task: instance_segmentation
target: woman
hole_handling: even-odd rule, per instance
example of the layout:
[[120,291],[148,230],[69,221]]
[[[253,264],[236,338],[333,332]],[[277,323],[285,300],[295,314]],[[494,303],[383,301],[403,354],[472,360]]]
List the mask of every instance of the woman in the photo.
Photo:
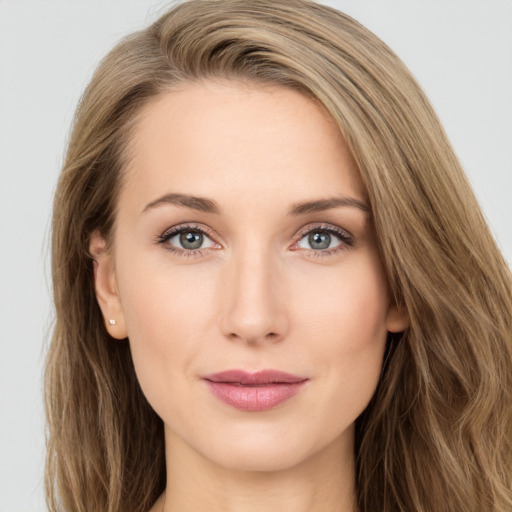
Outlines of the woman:
[[424,94],[399,59],[370,32],[342,13],[307,1],[194,0],[175,7],[147,29],[123,40],[101,63],[79,106],[55,200],[53,228],[53,275],[57,320],[47,368],[47,409],[50,428],[47,465],[48,502],[51,510],[160,511],[210,510],[435,511],[507,511],[512,507],[512,280],[443,131]]

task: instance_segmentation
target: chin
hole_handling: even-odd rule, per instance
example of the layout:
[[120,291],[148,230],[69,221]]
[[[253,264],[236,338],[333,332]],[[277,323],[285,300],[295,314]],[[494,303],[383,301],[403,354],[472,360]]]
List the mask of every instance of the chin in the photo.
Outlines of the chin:
[[204,444],[204,450],[200,450],[201,454],[215,464],[228,470],[269,472],[282,471],[296,466],[308,459],[323,447],[323,443],[313,444],[311,434],[298,429],[292,435],[289,429],[266,429],[261,425],[255,429],[248,428],[246,424],[244,428],[236,429],[228,435],[210,437],[210,442]]
[[210,460],[219,466],[231,471],[262,472],[271,472],[282,471],[296,466],[301,463],[304,459],[308,458],[307,454],[297,450],[282,446],[268,447],[263,448],[258,445],[241,447],[237,446],[225,449],[220,453],[210,454]]

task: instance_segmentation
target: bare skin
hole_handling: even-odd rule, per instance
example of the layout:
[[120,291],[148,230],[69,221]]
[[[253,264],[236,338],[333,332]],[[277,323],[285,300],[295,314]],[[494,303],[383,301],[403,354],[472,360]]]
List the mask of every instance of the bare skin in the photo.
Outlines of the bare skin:
[[[137,375],[145,396],[165,424],[167,489],[149,512],[259,512],[266,510],[293,512],[355,512],[354,422],[373,396],[380,375],[387,334],[404,330],[408,319],[392,303],[378,253],[365,191],[353,160],[338,129],[321,108],[300,94],[287,89],[229,82],[204,82],[167,93],[147,106],[131,141],[129,166],[121,192],[113,249],[108,253],[99,234],[93,237],[90,248],[96,256],[96,292],[110,333],[119,340],[128,336]],[[272,368],[307,378],[307,383],[298,394],[277,406],[263,411],[243,411],[219,400],[205,384],[204,375],[235,368],[252,372]],[[297,208],[296,204],[335,198],[336,203]],[[201,204],[182,200],[184,195],[209,199]]]

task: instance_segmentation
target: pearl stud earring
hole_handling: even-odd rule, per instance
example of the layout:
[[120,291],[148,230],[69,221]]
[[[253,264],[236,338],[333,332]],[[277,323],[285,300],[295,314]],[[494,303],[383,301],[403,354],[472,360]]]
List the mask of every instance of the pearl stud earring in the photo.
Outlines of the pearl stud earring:
[[110,325],[116,325],[116,320],[114,319],[110,319],[109,322]]

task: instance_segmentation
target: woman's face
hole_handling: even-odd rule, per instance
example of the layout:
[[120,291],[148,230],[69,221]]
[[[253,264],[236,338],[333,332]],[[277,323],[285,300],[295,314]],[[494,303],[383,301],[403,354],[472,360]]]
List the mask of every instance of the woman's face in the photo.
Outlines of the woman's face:
[[[164,94],[146,107],[131,140],[126,180],[120,194],[113,252],[101,252],[102,241],[94,236],[91,246],[96,255],[96,291],[111,335],[120,339],[128,335],[138,380],[148,400],[165,424],[167,447],[190,451],[226,468],[271,470],[290,467],[329,447],[352,449],[353,423],[371,399],[379,378],[388,331],[403,331],[407,320],[391,303],[372,228],[366,195],[355,165],[339,131],[322,110],[306,97],[289,89],[234,83],[204,82]],[[251,375],[262,370],[277,370],[294,376],[291,383],[281,375],[260,374],[261,380],[251,380]],[[241,370],[247,374],[216,375],[228,370]],[[116,325],[108,325],[108,318],[116,319]]]

